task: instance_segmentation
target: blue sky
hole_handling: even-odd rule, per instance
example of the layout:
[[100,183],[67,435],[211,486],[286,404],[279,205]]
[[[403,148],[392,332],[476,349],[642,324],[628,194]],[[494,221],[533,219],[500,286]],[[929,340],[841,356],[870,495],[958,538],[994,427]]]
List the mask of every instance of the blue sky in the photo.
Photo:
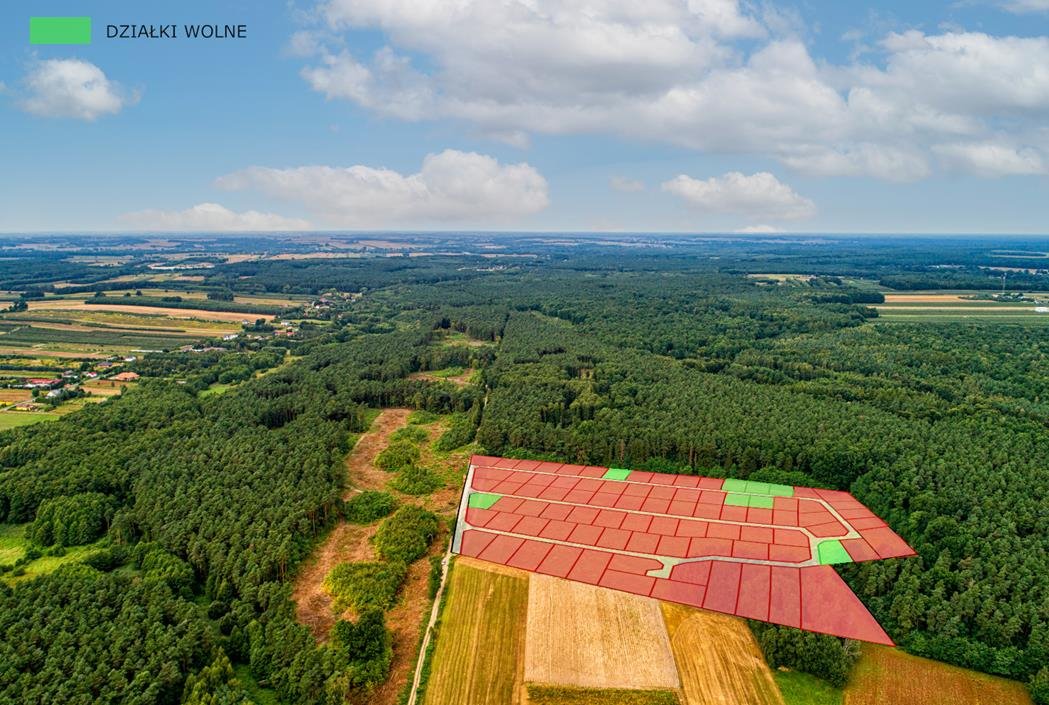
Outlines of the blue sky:
[[[9,0],[0,9],[0,231],[380,229],[499,229],[556,230],[1045,233],[1049,220],[1049,1],[747,3],[730,0],[530,0],[320,0],[289,3],[235,1],[166,3]],[[247,24],[247,40],[105,40],[105,24]],[[95,41],[89,46],[29,46],[29,15],[92,15]]]

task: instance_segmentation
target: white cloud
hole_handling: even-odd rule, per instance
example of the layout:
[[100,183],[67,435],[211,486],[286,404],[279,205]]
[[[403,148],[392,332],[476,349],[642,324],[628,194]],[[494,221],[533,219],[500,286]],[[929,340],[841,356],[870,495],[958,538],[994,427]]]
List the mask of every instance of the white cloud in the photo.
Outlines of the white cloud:
[[782,232],[781,229],[771,225],[765,224],[759,224],[736,229],[735,233],[744,234],[772,234]]
[[174,231],[185,232],[208,231],[233,232],[307,230],[311,228],[310,222],[301,219],[289,218],[274,214],[255,211],[235,212],[215,203],[202,203],[182,211],[147,210],[123,214],[118,220],[132,227],[153,231]]
[[1019,14],[1045,12],[1049,11],[1049,0],[1007,0],[1001,3],[1002,7],[1011,12]]
[[311,166],[283,169],[252,167],[221,177],[216,183],[222,188],[237,190],[255,189],[268,196],[302,205],[328,226],[356,228],[369,227],[431,227],[436,223],[482,225],[514,221],[544,209],[549,203],[547,182],[537,170],[525,163],[503,165],[490,156],[451,150],[426,156],[419,172],[407,175],[388,169],[358,165],[347,167]]
[[1030,175],[1046,173],[1046,164],[1041,154],[1030,148],[1017,148],[1008,144],[989,142],[941,144],[934,148],[935,152],[946,162],[968,171],[988,177],[1015,175]]
[[702,181],[682,174],[662,184],[662,189],[680,197],[693,207],[704,212],[743,215],[756,220],[787,220],[809,218],[816,214],[815,204],[810,200],[801,196],[769,172],[760,172],[749,176],[738,172],[732,172]]
[[119,113],[124,107],[137,103],[138,95],[127,91],[119,84],[110,80],[100,68],[89,62],[77,59],[51,59],[37,62],[31,68],[24,80],[27,93],[20,103],[23,109],[33,114],[46,117],[63,117],[92,121],[104,115]]
[[[461,0],[451,5],[441,0],[324,0],[318,8],[326,32],[378,29],[390,44],[369,57],[356,56],[339,44],[323,48],[302,74],[311,86],[332,99],[347,99],[378,113],[413,121],[448,119],[469,122],[481,133],[525,145],[527,134],[595,133],[666,142],[701,151],[768,156],[794,169],[821,175],[852,175],[904,181],[927,177],[936,169],[984,171],[967,161],[941,159],[937,146],[990,141],[1005,128],[1017,139],[1017,149],[1043,153],[1045,146],[1032,136],[1049,118],[1049,37],[1004,37],[961,31],[891,33],[842,65],[814,59],[799,38],[798,22],[769,11],[756,14],[739,0],[654,0],[641,4],[627,0],[532,0],[524,1]],[[1017,0],[1032,7],[1048,0]]]
[[613,190],[626,193],[637,192],[645,191],[645,185],[642,181],[619,176],[615,176],[610,179],[609,184]]

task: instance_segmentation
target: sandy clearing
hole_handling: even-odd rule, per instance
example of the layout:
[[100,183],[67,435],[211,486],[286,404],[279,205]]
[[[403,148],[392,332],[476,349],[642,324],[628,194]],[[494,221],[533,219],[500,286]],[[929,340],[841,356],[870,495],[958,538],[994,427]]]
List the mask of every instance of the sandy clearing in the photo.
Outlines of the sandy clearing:
[[466,368],[463,373],[454,376],[442,377],[437,376],[430,372],[417,372],[409,374],[409,379],[416,379],[437,382],[446,381],[461,387],[467,386],[470,382],[477,370],[473,368]]
[[658,602],[647,598],[535,573],[530,579],[525,657],[525,682],[595,688],[648,689],[677,689],[680,683],[669,640]]
[[[332,607],[332,600],[322,585],[325,577],[337,564],[353,561],[374,560],[374,553],[370,540],[377,526],[367,527],[339,521],[295,578],[291,597],[296,604],[296,614],[298,621],[307,626],[318,640],[325,640],[337,618]],[[342,497],[347,498],[355,492],[354,488],[377,489],[384,485],[386,474],[374,466],[374,459],[387,444],[389,435],[406,423],[409,409],[390,409],[381,412],[368,431],[361,436],[346,459],[347,485]]]
[[662,610],[685,696],[684,705],[785,705],[782,697],[757,643],[743,619],[671,603],[662,603]]

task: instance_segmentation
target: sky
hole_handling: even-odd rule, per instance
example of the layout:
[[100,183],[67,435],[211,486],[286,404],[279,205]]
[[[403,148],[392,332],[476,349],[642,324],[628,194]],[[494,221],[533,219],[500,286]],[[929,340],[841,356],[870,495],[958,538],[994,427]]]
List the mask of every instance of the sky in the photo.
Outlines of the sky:
[[[0,12],[0,232],[394,230],[891,233],[1047,233],[1049,225],[1049,0],[864,1],[612,0],[182,0],[178,4],[114,0],[5,0]],[[30,45],[29,17],[90,15],[94,35],[91,45]],[[178,25],[176,39],[106,38],[109,24]],[[246,38],[205,40],[182,37],[185,24],[245,24]]]

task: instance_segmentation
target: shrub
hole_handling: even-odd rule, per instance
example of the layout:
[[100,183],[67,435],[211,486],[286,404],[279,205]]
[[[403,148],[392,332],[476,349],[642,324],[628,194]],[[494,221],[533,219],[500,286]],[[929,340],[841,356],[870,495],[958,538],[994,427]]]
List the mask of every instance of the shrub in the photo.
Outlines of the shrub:
[[410,425],[399,429],[391,435],[391,440],[395,442],[402,441],[418,444],[424,442],[428,439],[428,435],[425,430],[416,425]]
[[46,500],[39,505],[35,519],[27,531],[27,538],[30,542],[43,546],[73,546],[91,543],[104,533],[115,510],[115,503],[111,497],[100,493],[84,493],[74,495],[57,497]]
[[414,425],[424,425],[432,423],[436,421],[440,418],[438,414],[425,410],[415,410],[409,416],[408,423]]
[[399,561],[389,562],[361,562],[340,564],[327,574],[324,581],[324,587],[333,597],[335,610],[340,611],[350,607],[359,611],[371,608],[382,610],[392,607],[406,575],[406,563]]
[[397,503],[396,499],[388,492],[369,490],[360,493],[344,503],[343,508],[343,514],[346,520],[352,523],[363,524],[369,524],[389,515],[396,509]]
[[431,599],[435,598],[440,588],[441,579],[443,571],[442,569],[443,555],[430,556],[430,570],[428,578],[428,594]]
[[375,548],[380,557],[392,561],[400,561],[406,564],[413,562],[424,555],[438,532],[439,518],[431,512],[415,506],[403,506],[384,521],[379,527],[374,538]]
[[858,658],[860,652],[855,641],[757,622],[751,622],[751,628],[756,634],[767,661],[772,668],[783,666],[819,677],[836,687],[841,688],[846,684],[850,670]]
[[455,414],[447,431],[438,439],[434,445],[434,449],[438,451],[450,451],[465,445],[474,439],[475,428],[469,417],[464,414]]
[[335,624],[332,635],[332,644],[349,662],[350,681],[354,687],[368,691],[387,679],[392,658],[392,638],[386,626],[384,613],[377,609],[368,609],[363,612],[355,623],[341,620]]
[[410,442],[402,441],[397,441],[392,443],[378,455],[375,462],[378,467],[387,471],[394,471],[406,466],[411,465],[418,461],[420,457],[420,449]]
[[1049,705],[1049,666],[1043,666],[1035,675],[1029,683],[1030,692],[1032,699],[1036,705]]
[[405,494],[416,496],[429,494],[443,485],[441,478],[435,473],[427,468],[415,465],[410,465],[399,470],[396,477],[389,483],[390,487]]

